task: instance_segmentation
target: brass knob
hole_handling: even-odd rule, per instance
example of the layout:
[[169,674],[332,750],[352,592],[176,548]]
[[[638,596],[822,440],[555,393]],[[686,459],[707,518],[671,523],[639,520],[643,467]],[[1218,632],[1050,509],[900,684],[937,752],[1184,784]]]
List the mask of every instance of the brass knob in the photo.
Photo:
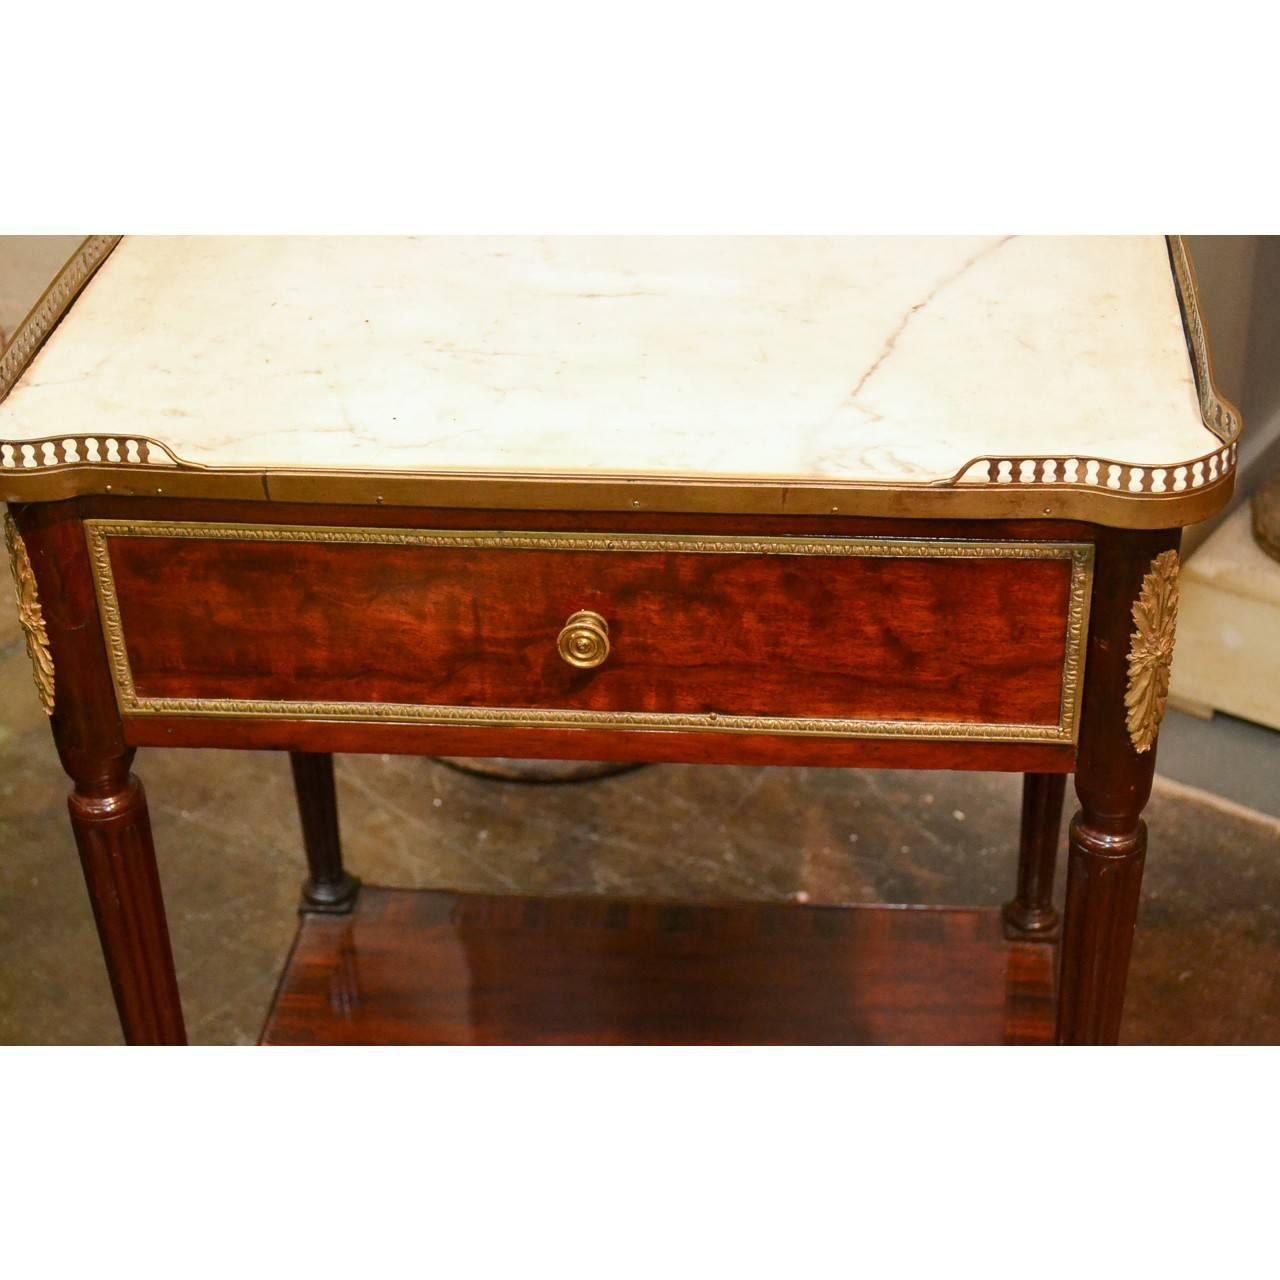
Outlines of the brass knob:
[[575,613],[568,618],[558,637],[557,644],[559,654],[568,663],[576,668],[589,669],[601,665],[608,656],[610,649],[608,624],[601,616],[591,611],[584,610]]

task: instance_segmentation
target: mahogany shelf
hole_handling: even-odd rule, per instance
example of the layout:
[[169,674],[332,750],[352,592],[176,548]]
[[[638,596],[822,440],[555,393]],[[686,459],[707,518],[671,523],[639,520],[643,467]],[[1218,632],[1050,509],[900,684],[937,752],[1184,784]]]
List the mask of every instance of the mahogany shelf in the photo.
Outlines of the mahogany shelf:
[[1055,948],[1047,942],[1006,942],[997,910],[918,907],[827,907],[774,904],[696,906],[622,902],[593,898],[520,898],[365,887],[350,916],[304,916],[261,1038],[264,1044],[829,1044],[833,1043],[938,1044],[1049,1043],[1053,1038]]

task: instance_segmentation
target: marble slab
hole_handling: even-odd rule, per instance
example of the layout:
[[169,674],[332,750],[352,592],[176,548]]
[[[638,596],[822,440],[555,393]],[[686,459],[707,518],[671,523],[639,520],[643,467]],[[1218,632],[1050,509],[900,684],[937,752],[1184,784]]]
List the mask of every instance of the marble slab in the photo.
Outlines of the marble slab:
[[353,469],[722,477],[920,483],[948,479],[976,455],[1071,454],[1150,464],[1185,462],[1219,444],[1202,423],[1164,238],[137,238],[119,244],[0,408],[0,442],[86,434],[151,437],[184,461],[214,467]]

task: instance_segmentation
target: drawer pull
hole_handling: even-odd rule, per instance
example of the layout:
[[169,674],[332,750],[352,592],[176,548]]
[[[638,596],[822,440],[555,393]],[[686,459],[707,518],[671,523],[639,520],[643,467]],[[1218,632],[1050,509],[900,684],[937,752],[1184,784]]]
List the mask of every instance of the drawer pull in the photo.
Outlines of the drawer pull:
[[589,669],[601,665],[608,656],[610,649],[608,624],[601,616],[593,612],[584,610],[575,613],[568,618],[558,637],[557,645],[560,656],[568,663],[576,668]]

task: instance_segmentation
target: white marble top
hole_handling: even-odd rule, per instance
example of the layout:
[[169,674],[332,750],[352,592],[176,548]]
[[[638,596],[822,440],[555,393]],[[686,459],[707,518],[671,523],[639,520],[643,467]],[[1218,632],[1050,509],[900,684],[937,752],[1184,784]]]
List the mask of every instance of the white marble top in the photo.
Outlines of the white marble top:
[[1179,462],[1206,453],[1219,443],[1202,424],[1164,238],[139,238],[121,242],[0,408],[0,442],[94,433],[152,437],[185,461],[217,467],[425,470],[919,482],[946,479],[977,455],[1076,454],[1136,463]]

